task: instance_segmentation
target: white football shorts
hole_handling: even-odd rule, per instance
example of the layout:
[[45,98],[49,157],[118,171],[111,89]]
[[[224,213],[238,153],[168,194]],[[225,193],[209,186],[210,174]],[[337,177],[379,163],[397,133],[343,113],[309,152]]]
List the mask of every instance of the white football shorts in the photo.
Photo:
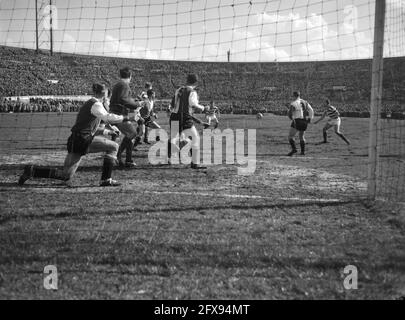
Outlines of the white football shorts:
[[212,122],[218,123],[219,122],[216,116],[217,115],[207,115],[206,118],[206,122],[207,120],[208,124],[212,124],[210,123]]
[[331,126],[339,126],[341,125],[341,121],[340,117],[336,119],[330,119],[328,120],[328,124]]

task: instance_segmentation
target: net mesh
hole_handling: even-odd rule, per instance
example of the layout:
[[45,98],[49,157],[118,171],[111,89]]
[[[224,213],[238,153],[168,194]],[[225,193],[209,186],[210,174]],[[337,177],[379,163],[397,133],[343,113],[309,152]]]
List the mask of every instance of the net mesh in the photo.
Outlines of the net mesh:
[[[341,113],[345,130],[346,117],[356,117],[360,123],[350,127],[349,137],[364,137],[363,141],[355,145],[356,156],[366,160],[368,150],[366,125],[370,112],[371,70],[373,48],[375,1],[370,0],[246,1],[227,0],[215,1],[206,0],[194,1],[171,0],[167,1],[83,0],[60,1],[0,0],[0,96],[8,98],[2,104],[0,118],[2,134],[0,145],[3,150],[14,152],[31,148],[41,150],[63,148],[74,117],[70,113],[74,113],[89,93],[92,82],[101,81],[111,86],[117,79],[117,69],[128,64],[136,75],[132,87],[134,92],[140,92],[146,80],[154,82],[162,108],[173,93],[173,84],[182,84],[185,73],[192,71],[201,75],[200,96],[202,101],[216,100],[224,112],[249,114],[261,111],[282,115],[286,114],[285,103],[291,99],[291,92],[298,89],[315,108],[317,115],[321,114],[323,101],[327,96]],[[404,176],[405,60],[404,1],[400,0],[387,0],[385,25],[383,93],[379,147],[381,151],[378,168],[378,191],[381,196],[404,199]],[[349,166],[343,163],[333,163],[332,167]],[[284,134],[273,139],[283,141]],[[38,48],[38,55],[29,50]],[[244,122],[246,127],[256,125]]]

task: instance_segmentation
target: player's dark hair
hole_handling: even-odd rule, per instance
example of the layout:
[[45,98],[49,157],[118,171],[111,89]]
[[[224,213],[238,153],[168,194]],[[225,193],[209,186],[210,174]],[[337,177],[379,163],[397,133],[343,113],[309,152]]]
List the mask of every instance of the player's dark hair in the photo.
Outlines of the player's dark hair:
[[129,79],[131,76],[131,72],[129,68],[130,67],[125,67],[120,70],[120,77],[123,79]]
[[152,88],[152,84],[150,82],[146,82],[145,85],[145,89],[148,89]]
[[147,96],[149,97],[153,97],[154,93],[154,91],[150,89],[150,90],[147,91]]
[[293,94],[293,96],[297,98],[300,97],[300,91],[294,91]]
[[92,90],[95,95],[101,95],[104,91],[105,93],[106,88],[105,85],[98,83],[94,83],[92,87]]
[[198,82],[198,78],[196,74],[188,74],[187,77],[187,84],[192,85]]

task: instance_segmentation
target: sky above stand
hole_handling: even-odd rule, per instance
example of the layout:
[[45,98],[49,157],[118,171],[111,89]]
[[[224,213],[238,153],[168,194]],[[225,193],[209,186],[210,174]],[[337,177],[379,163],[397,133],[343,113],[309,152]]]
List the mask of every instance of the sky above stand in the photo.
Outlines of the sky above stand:
[[[229,50],[231,61],[251,62],[332,60],[370,58],[373,51],[375,0],[271,0],[267,1],[225,0],[163,0],[52,0],[52,8],[49,1],[38,0],[39,44],[42,49],[49,49],[50,39],[50,7],[52,12],[54,51],[59,52],[120,57],[173,60],[212,61],[227,61]],[[0,45],[30,48],[35,48],[35,0],[0,0]],[[387,0],[384,56],[405,56],[405,0]]]

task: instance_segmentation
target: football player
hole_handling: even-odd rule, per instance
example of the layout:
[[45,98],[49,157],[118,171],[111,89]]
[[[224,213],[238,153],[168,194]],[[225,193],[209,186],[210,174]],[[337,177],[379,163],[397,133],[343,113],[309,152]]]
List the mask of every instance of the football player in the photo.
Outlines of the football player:
[[[172,112],[170,118],[170,128],[172,128],[174,123],[178,123],[179,127],[179,136],[182,136],[183,131],[187,130],[187,135],[191,136],[191,152],[192,156],[191,169],[206,169],[205,167],[199,166],[199,161],[200,137],[194,125],[195,119],[193,116],[193,108],[204,112],[209,110],[209,106],[203,106],[199,104],[198,94],[195,89],[198,82],[198,77],[194,74],[189,74],[186,81],[186,85],[177,89],[171,103],[172,107]],[[171,158],[171,142],[169,138],[168,158]]]
[[300,141],[301,151],[301,155],[305,155],[305,148],[306,144],[305,137],[305,132],[307,129],[308,125],[314,117],[314,112],[310,104],[306,101],[300,98],[300,91],[296,91],[292,94],[295,99],[290,105],[288,116],[292,121],[288,139],[292,149],[288,156],[293,156],[297,151],[294,138],[298,131]]
[[[157,116],[154,111],[155,93],[154,91],[150,89],[146,92],[146,96],[141,103],[140,115],[143,119],[143,123],[137,123],[144,128],[142,128],[145,133],[144,141],[146,144],[150,144],[148,140],[148,132],[145,128],[157,129],[161,129],[160,125],[156,122]],[[157,137],[157,141],[160,141],[159,137]]]
[[324,111],[322,115],[318,120],[313,123],[316,124],[323,120],[326,116],[327,117],[329,118],[323,129],[323,136],[324,140],[320,143],[328,143],[327,137],[327,131],[331,128],[333,127],[335,132],[342,140],[346,142],[346,144],[350,145],[350,143],[348,139],[340,132],[341,120],[339,111],[333,106],[331,104],[329,99],[326,99],[324,105],[323,104]]
[[205,129],[212,125],[211,124],[213,121],[215,124],[214,129],[217,129],[219,125],[219,122],[220,112],[217,106],[215,106],[214,101],[210,101],[210,108],[209,110],[205,112],[205,117],[206,123],[204,126]]
[[117,143],[105,137],[105,135],[116,133],[107,131],[107,129],[100,129],[100,125],[101,121],[112,124],[119,124],[132,120],[127,116],[113,114],[106,111],[103,105],[103,101],[107,91],[104,85],[100,84],[93,84],[93,97],[84,104],[79,110],[75,124],[71,130],[71,135],[68,140],[67,145],[67,149],[68,153],[65,159],[63,170],[54,168],[34,166],[26,166],[18,182],[21,186],[28,180],[34,178],[45,178],[61,180],[67,182],[72,179],[80,164],[82,157],[89,153],[94,153],[105,152],[100,186],[105,187],[115,187],[121,185],[111,178],[113,167],[117,159],[117,154],[119,146]]
[[[139,102],[136,102],[131,96],[130,83],[132,79],[132,74],[129,68],[127,67],[120,70],[120,80],[114,86],[112,90],[110,105],[109,107],[111,112],[117,115],[127,116],[131,112],[138,113],[140,106]],[[121,168],[125,167],[129,168],[137,166],[136,164],[132,159],[132,152],[134,145],[133,140],[138,139],[139,140],[143,133],[142,131],[138,133],[136,122],[117,123],[118,130],[120,130],[124,137],[119,148],[117,157]],[[126,151],[126,158],[125,163],[122,161],[121,156],[124,151]]]
[[[138,96],[139,100],[144,102],[149,103],[150,101],[148,95],[148,91],[152,91],[153,89],[153,87],[151,83],[150,82],[146,82],[144,88],[145,90]],[[148,127],[145,123],[139,124],[139,121],[138,124],[141,128],[142,127],[144,135],[144,143],[146,144],[150,144],[148,140],[148,134],[149,132]],[[140,115],[145,121],[145,117],[142,116],[142,112]],[[154,95],[152,104],[153,104],[155,97]],[[145,109],[144,108],[143,113],[145,113]]]

